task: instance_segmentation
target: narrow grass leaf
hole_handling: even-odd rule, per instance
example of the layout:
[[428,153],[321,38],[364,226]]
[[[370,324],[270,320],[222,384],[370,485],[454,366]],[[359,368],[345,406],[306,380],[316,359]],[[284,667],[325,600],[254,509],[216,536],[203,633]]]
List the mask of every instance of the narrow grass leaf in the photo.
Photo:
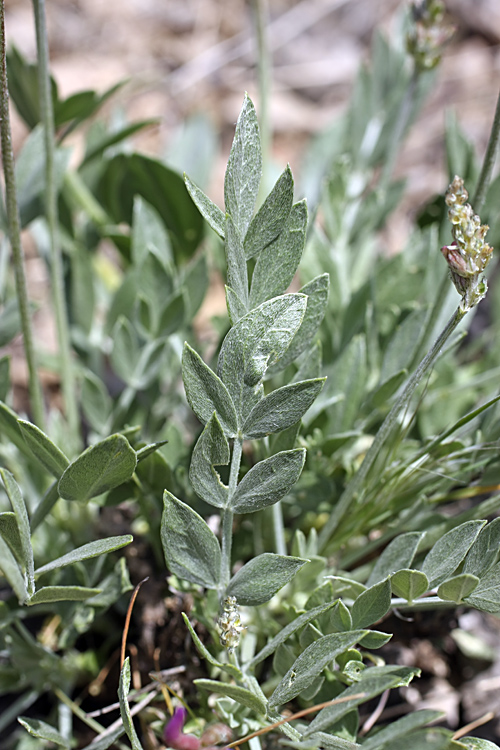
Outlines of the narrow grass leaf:
[[409,568],[412,562],[420,542],[424,535],[424,532],[409,532],[398,536],[392,540],[379,557],[367,581],[367,586],[369,587],[398,571]]
[[45,741],[67,748],[71,748],[71,741],[65,738],[53,727],[47,723],[41,720],[28,717],[22,717],[18,717],[18,721],[28,732],[32,736]]
[[292,174],[289,164],[278,179],[273,188],[251,221],[246,235],[244,244],[245,256],[247,260],[257,255],[278,237],[285,228],[292,207],[294,183]]
[[301,258],[305,243],[308,217],[305,199],[294,205],[289,214],[287,223],[283,230],[272,243],[267,245],[258,255],[252,278],[249,303],[250,308],[254,308],[266,300],[286,292],[293,279]]
[[28,600],[26,604],[30,606],[38,604],[44,604],[65,601],[83,601],[100,593],[102,589],[79,586],[59,586],[49,586],[38,589]]
[[252,513],[275,503],[285,496],[298,479],[304,465],[306,453],[305,449],[294,449],[276,454],[258,463],[249,470],[238,485],[236,490],[231,498],[230,507],[236,513]]
[[247,689],[236,685],[228,684],[208,679],[196,679],[192,681],[197,687],[210,692],[229,697],[246,707],[259,714],[266,714],[266,704],[254,693]]
[[225,236],[225,213],[214,203],[210,199],[185,173],[184,175],[184,181],[190,196],[203,217],[214,231],[218,234],[222,240]]
[[190,346],[185,342],[183,351],[182,364],[182,374],[187,400],[192,409],[203,424],[207,424],[215,411],[219,422],[228,437],[234,437],[238,430],[238,420],[234,404],[228,390],[222,381]]
[[407,569],[402,569],[393,574],[390,579],[392,590],[396,596],[406,599],[410,603],[424,594],[430,588],[427,576],[419,570]]
[[125,731],[130,741],[133,750],[144,750],[137,735],[133,722],[128,701],[128,697],[130,686],[131,676],[129,658],[127,657],[124,662],[123,666],[120,673],[120,679],[118,692],[120,707],[120,713]]
[[217,539],[204,520],[190,507],[176,498],[171,493],[164,491],[164,507],[161,524],[161,537],[166,563],[171,572],[193,583],[213,589],[217,588],[219,582],[221,553],[219,543]]
[[69,464],[69,460],[61,450],[54,444],[52,440],[35,425],[29,422],[22,420],[18,420],[19,427],[23,437],[33,454],[46,469],[58,480]]
[[391,586],[389,578],[386,579],[370,587],[356,598],[351,610],[352,622],[354,628],[366,627],[377,621],[385,615],[390,608],[391,598]]
[[196,493],[208,503],[220,508],[227,507],[229,496],[229,489],[222,481],[215,467],[229,464],[230,456],[229,444],[215,412],[207,423],[193,450],[189,472],[190,481]]
[[326,378],[316,378],[286,385],[271,392],[255,405],[245,421],[242,429],[245,439],[251,439],[260,438],[281,431],[298,423],[313,403],[323,388]]
[[265,647],[254,656],[248,665],[251,667],[259,663],[276,651],[279,645],[283,643],[298,630],[314,620],[335,606],[336,602],[332,601],[314,608],[300,615],[287,625],[273,638],[267,643]]
[[85,544],[58,558],[42,566],[35,571],[35,575],[38,576],[51,570],[69,565],[89,559],[118,550],[131,543],[133,540],[133,535],[124,535],[101,539]]
[[287,702],[295,697],[310,685],[317,676],[329,664],[339,655],[356,644],[367,632],[363,630],[356,630],[348,633],[330,634],[318,639],[304,650],[284,676],[272,694],[269,700],[269,706],[273,709]]
[[486,522],[481,520],[472,520],[464,523],[448,532],[436,542],[425,558],[421,568],[429,580],[429,586],[432,588],[440,584],[452,575],[464,558]]
[[241,568],[233,577],[229,583],[225,595],[235,596],[239,604],[247,606],[256,606],[269,601],[276,592],[289,582],[308,561],[300,558],[269,553],[264,553],[252,559]]
[[262,171],[262,157],[258,122],[254,106],[246,93],[244,100],[237,122],[235,134],[226,169],[224,185],[224,191],[225,209],[231,216],[243,240],[253,213],[258,193]]
[[136,454],[125,437],[119,434],[115,434],[90,447],[68,466],[61,478],[58,485],[60,496],[67,500],[73,500],[84,502],[126,482],[131,478],[135,470],[137,461]]
[[12,474],[7,469],[0,469],[0,474],[15,515],[20,539],[23,559],[23,564],[26,572],[28,593],[32,594],[35,588],[34,579],[34,565],[33,550],[31,542],[31,533],[28,515],[26,505],[21,491]]

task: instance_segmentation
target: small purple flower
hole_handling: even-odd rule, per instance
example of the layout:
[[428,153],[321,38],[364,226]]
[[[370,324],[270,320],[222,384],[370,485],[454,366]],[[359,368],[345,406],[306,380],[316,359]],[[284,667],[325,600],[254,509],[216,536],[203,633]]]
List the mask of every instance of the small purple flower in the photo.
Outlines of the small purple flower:
[[187,713],[186,709],[182,707],[176,707],[172,717],[165,726],[163,738],[166,745],[174,750],[200,750],[201,744],[199,738],[191,734],[184,734],[182,730],[186,719]]

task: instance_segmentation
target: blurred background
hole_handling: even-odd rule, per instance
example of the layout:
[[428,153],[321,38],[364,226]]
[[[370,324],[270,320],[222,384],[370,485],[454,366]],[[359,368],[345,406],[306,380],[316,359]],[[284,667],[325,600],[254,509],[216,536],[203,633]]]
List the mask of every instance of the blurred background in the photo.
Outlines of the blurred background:
[[[135,136],[134,147],[166,158],[182,171],[192,165],[175,163],[175,140],[185,119],[199,115],[212,126],[213,146],[193,142],[193,160],[204,160],[208,192],[215,201],[222,204],[222,179],[232,136],[244,91],[248,91],[259,109],[256,61],[255,7],[258,1],[268,17],[267,37],[273,65],[269,116],[273,133],[272,157],[280,171],[288,160],[295,175],[299,173],[305,144],[344,110],[360,63],[368,60],[375,26],[394,37],[406,2],[395,0],[199,0],[49,0],[47,7],[52,71],[63,97],[88,87],[102,91],[121,80],[130,80],[106,105],[109,117],[120,108],[129,119],[158,117],[158,124]],[[446,110],[454,109],[466,134],[478,145],[480,154],[487,138],[496,101],[500,74],[500,3],[496,0],[447,0],[446,5],[457,30],[438,72],[439,83],[412,132],[395,172],[407,176],[409,195],[387,235],[388,251],[397,251],[404,243],[407,210],[447,187],[443,158],[443,135]],[[35,35],[30,0],[7,1],[7,40],[31,60],[35,60]],[[18,117],[14,125],[15,144],[18,148],[26,134]]]

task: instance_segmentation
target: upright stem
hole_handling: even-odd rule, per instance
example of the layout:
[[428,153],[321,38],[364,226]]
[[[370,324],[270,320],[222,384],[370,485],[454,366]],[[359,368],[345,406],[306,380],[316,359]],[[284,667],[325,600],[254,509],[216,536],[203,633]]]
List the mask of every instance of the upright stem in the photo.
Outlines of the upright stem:
[[280,555],[287,555],[287,551],[285,537],[285,533],[282,504],[280,500],[272,506],[273,522],[274,529],[275,549],[276,553]]
[[58,339],[62,386],[72,448],[76,448],[80,442],[76,387],[71,353],[68,320],[64,297],[64,282],[62,256],[58,234],[57,188],[55,179],[54,162],[55,149],[54,118],[49,67],[48,45],[45,12],[45,0],[33,0],[36,30],[41,118],[44,129],[45,145],[45,190],[46,212],[50,246],[52,292]]
[[29,310],[29,303],[20,234],[20,222],[16,191],[14,160],[11,137],[6,57],[5,16],[4,0],[0,0],[1,52],[1,90],[0,113],[1,147],[5,182],[6,204],[9,238],[12,250],[17,295],[24,341],[25,354],[28,369],[29,387],[33,421],[44,430],[44,416],[42,391],[37,372],[36,361]]
[[[231,572],[231,558],[233,518],[234,514],[231,509],[227,508],[222,510],[221,517],[222,525],[221,548],[221,567],[219,587],[221,596],[230,582]],[[237,436],[234,441],[230,470],[229,485],[229,503],[236,490],[242,454],[243,440]]]
[[358,471],[346,487],[319,536],[319,545],[320,549],[325,546],[338,526],[349,506],[359,493],[368,474],[382,447],[391,433],[399,415],[408,405],[413,394],[421,379],[434,362],[446,341],[465,315],[467,311],[460,305],[443,330],[412,376],[408,381],[400,396],[389,412],[377,433]]
[[270,85],[272,62],[267,32],[268,12],[267,0],[253,0],[257,46],[257,61],[259,96],[259,120],[261,144],[263,161],[263,173],[261,183],[261,195],[267,195],[267,181],[271,135],[270,130],[269,105]]
[[485,199],[487,189],[491,181],[491,176],[500,145],[500,94],[499,94],[493,123],[484,160],[472,204],[475,212],[479,214]]

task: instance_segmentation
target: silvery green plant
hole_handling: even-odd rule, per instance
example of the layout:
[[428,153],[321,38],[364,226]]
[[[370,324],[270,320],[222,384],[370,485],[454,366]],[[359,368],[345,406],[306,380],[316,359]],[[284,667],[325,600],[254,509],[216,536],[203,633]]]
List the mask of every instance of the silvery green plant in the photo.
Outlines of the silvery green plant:
[[[320,275],[297,293],[285,293],[295,275],[305,243],[308,211],[304,200],[293,204],[293,179],[288,166],[258,211],[254,214],[262,168],[258,122],[252,101],[246,97],[239,117],[225,177],[225,214],[186,177],[191,195],[214,230],[224,239],[227,265],[226,299],[231,325],[219,352],[216,372],[186,343],[184,347],[182,373],[188,402],[204,427],[192,453],[189,477],[198,497],[219,509],[221,541],[194,510],[167,491],[162,524],[162,539],[168,568],[179,577],[217,591],[221,605],[228,595],[244,606],[265,603],[292,578],[306,561],[285,554],[265,553],[254,558],[232,576],[232,542],[234,514],[253,513],[280,502],[299,478],[305,459],[305,449],[290,447],[259,461],[240,479],[240,468],[244,441],[263,439],[297,425],[323,387],[323,377],[302,378],[300,367],[293,382],[265,393],[264,382],[267,375],[285,368],[302,354],[305,362],[324,312],[328,291],[328,275]],[[229,466],[228,482],[224,483],[216,467]],[[254,266],[250,284],[248,262]]]
[[[266,552],[251,559],[231,577],[231,547],[234,514],[256,512],[278,503],[297,483],[305,458],[303,448],[288,448],[258,462],[239,479],[243,441],[267,441],[269,434],[290,430],[305,415],[322,389],[323,378],[301,379],[301,372],[313,357],[315,333],[327,303],[327,277],[319,275],[297,294],[283,294],[297,267],[304,241],[306,222],[304,203],[293,204],[291,177],[287,168],[257,213],[253,214],[261,174],[257,122],[252,102],[246,97],[237,125],[225,179],[225,214],[186,178],[191,195],[213,229],[224,239],[228,272],[226,295],[231,327],[221,346],[215,371],[186,343],[183,358],[183,379],[189,404],[205,426],[193,450],[189,476],[197,495],[220,511],[220,539],[193,509],[166,490],[161,534],[167,565],[176,578],[216,592],[219,604],[218,626],[221,644],[229,656],[217,658],[200,640],[187,616],[183,616],[199,653],[225,678],[195,680],[197,687],[216,695],[219,714],[240,732],[261,727],[280,718],[279,707],[294,699],[319,702],[339,696],[343,702],[324,706],[310,724],[281,724],[281,730],[299,747],[356,748],[359,706],[392,687],[407,685],[420,670],[388,664],[367,652],[387,644],[392,634],[372,628],[395,607],[408,610],[464,603],[489,612],[500,610],[500,602],[493,592],[498,577],[497,544],[500,525],[471,519],[444,533],[409,532],[395,537],[368,572],[364,569],[354,576],[329,566],[316,535],[295,534],[291,556]],[[391,724],[366,742],[372,748],[389,748],[403,737],[431,748],[457,748],[467,746],[454,741],[448,730],[425,728],[428,723],[441,717],[438,711],[418,711]],[[286,585],[287,623],[257,652],[246,649],[240,607],[264,605]],[[410,379],[374,442],[375,456],[388,436],[396,416],[407,404],[423,372],[421,365]],[[265,393],[263,385],[266,375],[282,370],[300,355],[294,382]],[[263,690],[257,678],[264,661],[272,656],[274,676]],[[442,338],[423,359],[425,369],[431,365],[450,331],[446,327]],[[223,481],[217,467],[229,466],[229,483]],[[248,261],[256,260],[249,289]],[[205,612],[212,610],[207,596]]]

